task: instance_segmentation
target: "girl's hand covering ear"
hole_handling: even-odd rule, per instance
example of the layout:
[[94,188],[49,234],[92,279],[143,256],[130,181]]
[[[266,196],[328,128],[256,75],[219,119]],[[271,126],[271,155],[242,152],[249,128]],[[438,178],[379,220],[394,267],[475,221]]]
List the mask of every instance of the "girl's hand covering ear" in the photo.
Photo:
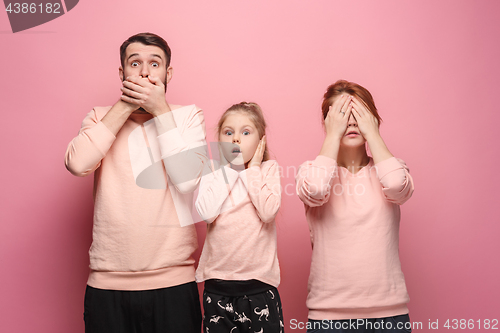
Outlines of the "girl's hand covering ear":
[[262,162],[263,157],[265,150],[266,140],[266,136],[264,135],[260,141],[253,156],[248,165],[248,169],[249,168],[253,166],[260,166]]

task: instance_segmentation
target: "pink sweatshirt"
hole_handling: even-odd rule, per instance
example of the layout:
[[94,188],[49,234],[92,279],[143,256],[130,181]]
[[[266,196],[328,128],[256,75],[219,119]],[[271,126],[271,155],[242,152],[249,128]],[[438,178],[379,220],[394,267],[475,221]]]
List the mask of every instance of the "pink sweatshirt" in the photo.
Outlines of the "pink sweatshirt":
[[[194,281],[194,260],[191,256],[197,247],[197,238],[191,215],[192,193],[198,185],[206,158],[202,153],[206,148],[203,112],[194,105],[173,108],[172,114],[178,127],[158,136],[155,124],[157,119],[148,114],[132,114],[125,123],[116,136],[100,121],[111,107],[96,107],[84,119],[79,134],[68,145],[65,160],[67,169],[74,175],[85,176],[94,172],[94,207],[93,240],[90,250],[90,271],[88,285],[96,288],[118,290],[144,290],[168,287]],[[179,154],[191,168],[185,168],[178,160]]]
[[260,167],[255,166],[239,172],[227,167],[220,168],[216,165],[214,173],[209,173],[202,178],[199,193],[195,205],[199,214],[208,224],[206,239],[196,273],[196,281],[200,282],[210,279],[237,280],[246,280],[255,279],[276,287],[280,284],[280,273],[277,255],[277,242],[275,218],[281,203],[280,169],[276,161],[270,160],[262,163]]
[[400,205],[410,198],[414,189],[413,182],[406,164],[401,160],[394,157],[383,161],[374,166],[372,157],[368,165],[355,174],[342,167],[338,167],[335,160],[320,155],[313,161],[308,161],[301,165],[296,180],[296,190],[305,207],[313,249],[308,288],[309,292],[306,303],[309,309],[309,318],[317,320],[332,320],[388,317],[408,313],[406,304],[409,300],[399,258],[399,241]]

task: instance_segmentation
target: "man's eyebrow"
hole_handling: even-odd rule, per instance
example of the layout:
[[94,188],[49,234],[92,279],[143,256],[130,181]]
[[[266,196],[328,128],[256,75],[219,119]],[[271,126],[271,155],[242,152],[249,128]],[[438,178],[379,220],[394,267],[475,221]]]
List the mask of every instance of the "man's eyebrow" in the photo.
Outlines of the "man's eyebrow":
[[136,53],[129,55],[130,56],[126,59],[128,60],[133,57],[136,56],[140,55],[137,53]]
[[152,54],[151,57],[157,57],[161,59],[162,61],[163,59],[160,55],[156,54]]
[[[157,57],[161,59],[162,61],[163,59],[160,55],[156,54],[151,54],[150,57]],[[131,54],[127,59],[127,61],[131,58],[135,56],[139,56],[139,54],[137,53],[133,53],[135,54]]]

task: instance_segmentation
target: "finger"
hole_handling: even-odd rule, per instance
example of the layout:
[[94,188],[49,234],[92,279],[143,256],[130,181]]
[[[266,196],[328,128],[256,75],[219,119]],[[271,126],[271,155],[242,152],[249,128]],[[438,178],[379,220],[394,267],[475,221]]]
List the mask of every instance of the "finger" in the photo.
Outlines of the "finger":
[[264,150],[260,150],[262,151],[259,153],[258,161],[261,162],[262,162],[264,153]]
[[149,81],[153,84],[157,86],[163,86],[163,81],[162,83],[160,79],[158,78],[160,77],[152,76],[148,76]]
[[356,113],[361,114],[360,109],[362,109],[361,107],[355,104],[353,104],[352,107],[353,112],[358,112]]
[[363,106],[357,99],[353,99],[353,104],[354,104],[357,111],[360,112],[362,112],[360,111],[364,108]]
[[357,99],[353,99],[353,107],[360,115],[364,113],[365,112],[369,112],[366,108],[366,107],[361,101]]
[[265,140],[261,142],[263,143],[262,144],[260,150],[260,160],[262,160],[265,150],[265,144],[266,146]]
[[343,104],[341,109],[340,112],[343,112],[343,116],[345,116],[348,108],[351,104],[352,106],[351,100],[352,102],[352,96],[349,96],[344,102],[344,104]]
[[121,90],[125,95],[131,97],[135,99],[141,99],[142,95],[142,94],[130,89],[126,88],[127,87],[122,87]]
[[263,154],[263,140],[261,139],[257,148],[256,151],[255,155],[260,159]]
[[368,109],[368,108],[365,103],[357,99],[354,99],[354,102],[357,107],[358,112],[363,113],[371,113]]
[[335,112],[333,110],[335,109],[331,106],[330,105],[330,109],[326,116],[325,120],[324,120],[326,123],[327,119],[331,119],[332,117]]
[[264,153],[264,149],[265,145],[266,144],[262,143],[260,149],[259,148],[258,161],[261,162],[262,162],[263,157]]
[[134,82],[128,80],[124,81],[123,80],[122,86],[134,91],[141,93],[144,93],[144,89],[143,87],[139,85]]
[[148,79],[149,78],[143,78],[139,76],[134,76],[126,77],[128,78],[124,81],[128,81],[133,83],[137,85],[142,87],[146,87],[151,84]]
[[341,95],[340,98],[336,98],[336,100],[334,102],[331,106],[331,108],[337,112],[340,112],[340,110],[344,102],[347,97],[347,95]]
[[254,154],[256,158],[256,159],[261,160],[262,156],[263,156],[264,148],[264,136],[259,142],[258,146]]
[[135,99],[125,95],[121,95],[121,97],[120,97],[122,101],[132,104],[141,106],[142,105],[141,101]]
[[361,114],[359,113],[357,109],[353,108],[352,110],[352,114],[353,114],[355,120],[358,121],[358,120],[363,118]]
[[340,106],[340,110],[338,111],[345,111],[344,109],[346,105],[350,102],[351,97],[349,95],[345,95],[345,97],[342,101],[342,104]]
[[354,104],[350,103],[344,116],[347,117],[347,120],[352,112],[353,108],[353,105]]

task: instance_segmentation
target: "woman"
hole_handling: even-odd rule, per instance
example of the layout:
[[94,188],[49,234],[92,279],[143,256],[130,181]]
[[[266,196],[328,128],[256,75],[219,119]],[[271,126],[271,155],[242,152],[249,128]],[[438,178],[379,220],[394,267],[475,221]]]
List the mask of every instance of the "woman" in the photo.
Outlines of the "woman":
[[[307,303],[309,310],[308,332],[411,332],[407,304],[409,300],[398,255],[400,211],[399,206],[408,200],[413,192],[413,181],[405,163],[391,154],[379,133],[380,118],[371,95],[366,89],[354,83],[341,80],[328,87],[324,97],[322,107],[326,136],[320,152],[314,161],[307,161],[301,165],[296,179],[297,193],[305,205],[313,249]],[[366,141],[373,157],[367,154]]]

